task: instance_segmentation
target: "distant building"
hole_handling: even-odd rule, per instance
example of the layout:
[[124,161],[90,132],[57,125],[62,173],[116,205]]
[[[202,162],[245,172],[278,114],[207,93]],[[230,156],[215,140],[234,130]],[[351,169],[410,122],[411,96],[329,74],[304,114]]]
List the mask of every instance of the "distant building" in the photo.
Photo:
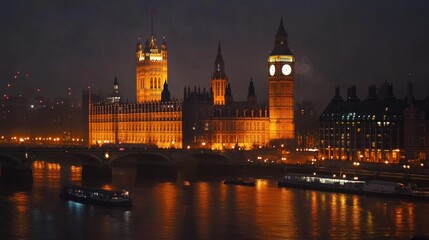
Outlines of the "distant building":
[[369,86],[368,95],[365,100],[360,100],[356,94],[356,87],[353,86],[347,90],[347,97],[345,101],[340,95],[340,88],[336,87],[334,97],[319,118],[319,157],[323,159],[331,159],[389,163],[397,163],[403,160],[416,159],[417,154],[420,159],[427,158],[428,147],[427,142],[428,100],[415,101],[412,92],[412,87],[409,86],[409,93],[406,100],[396,98],[393,93],[393,84],[384,82],[377,92],[375,85]]
[[407,96],[405,100],[406,102],[406,107],[404,111],[404,138],[405,158],[409,160],[425,161],[429,161],[429,92],[427,97],[423,100],[419,100],[415,99],[413,92],[413,85],[409,82]]
[[295,134],[296,148],[300,151],[307,151],[310,149],[312,150],[317,148],[319,143],[318,141],[319,135],[318,120],[318,116],[311,101],[305,101],[296,104],[295,113]]
[[[248,149],[278,145],[290,145],[294,138],[294,80],[295,72],[294,65],[295,59],[288,45],[288,37],[281,19],[274,43],[274,47],[268,59],[269,102],[268,106],[257,104],[254,80],[250,80],[247,99],[241,102],[234,101],[230,84],[225,69],[225,63],[222,56],[221,46],[219,42],[209,89],[185,86],[183,100],[172,100],[168,91],[167,64],[167,46],[164,39],[159,52],[156,39],[153,35],[144,45],[139,41],[136,52],[136,92],[137,102],[131,104],[112,100],[105,102],[88,102],[88,145],[96,145],[117,143],[148,144],[159,147],[226,149],[239,148]],[[115,78],[114,91],[119,93],[119,86]]]

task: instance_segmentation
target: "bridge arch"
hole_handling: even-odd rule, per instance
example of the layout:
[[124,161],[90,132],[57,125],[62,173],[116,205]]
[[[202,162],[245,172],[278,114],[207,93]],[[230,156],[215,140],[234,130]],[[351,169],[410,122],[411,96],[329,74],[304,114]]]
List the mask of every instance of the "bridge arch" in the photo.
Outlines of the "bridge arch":
[[20,167],[23,165],[22,161],[22,157],[16,156],[12,154],[10,154],[0,153],[0,166],[6,167]]
[[147,164],[152,165],[156,165],[169,166],[174,165],[174,161],[168,156],[164,154],[155,152],[123,152],[119,153],[113,154],[112,155],[108,160],[108,164],[111,166],[115,164],[116,163],[123,162],[130,163],[136,165]]
[[227,165],[231,164],[229,157],[219,152],[191,152],[183,156],[184,158],[191,157],[193,161],[195,161],[199,163],[210,164],[218,164]]

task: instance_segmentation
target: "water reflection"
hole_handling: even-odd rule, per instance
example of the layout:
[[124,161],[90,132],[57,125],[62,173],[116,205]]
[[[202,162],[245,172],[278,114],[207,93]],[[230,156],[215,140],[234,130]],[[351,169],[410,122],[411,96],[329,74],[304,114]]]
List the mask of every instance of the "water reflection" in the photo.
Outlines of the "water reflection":
[[85,205],[58,198],[61,184],[72,181],[77,183],[81,181],[81,167],[37,161],[33,164],[34,183],[33,189],[24,191],[13,189],[9,191],[2,189],[0,201],[0,213],[9,221],[1,221],[0,230],[7,237],[20,238],[56,239],[67,238],[80,239],[90,236],[106,239],[302,239],[376,239],[380,237],[398,239],[410,238],[416,234],[429,234],[429,230],[426,225],[427,203],[406,201],[394,199],[331,193],[287,188],[278,188],[274,180],[257,180],[255,187],[224,185],[221,181],[199,182],[153,182],[142,184],[136,184],[134,169],[115,169],[112,183],[100,186],[107,189],[124,187],[130,190],[134,205],[132,209],[115,209],[101,206]]
[[12,218],[13,219],[9,219],[13,222],[13,229],[14,235],[15,235],[20,238],[24,238],[24,237],[28,236],[29,228],[28,217],[29,219],[28,197],[28,195],[24,192],[16,192],[10,197],[10,201],[14,203],[14,212],[15,214],[11,216]]
[[73,182],[79,182],[81,179],[82,170],[82,166],[77,166],[71,165],[70,168],[70,180]]

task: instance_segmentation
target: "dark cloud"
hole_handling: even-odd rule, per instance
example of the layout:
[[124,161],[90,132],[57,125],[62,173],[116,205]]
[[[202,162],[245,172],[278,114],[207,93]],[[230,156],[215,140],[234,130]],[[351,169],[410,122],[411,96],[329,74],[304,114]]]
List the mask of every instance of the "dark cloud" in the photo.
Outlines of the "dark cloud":
[[31,88],[39,87],[48,96],[61,95],[70,86],[78,97],[87,84],[109,93],[115,76],[118,77],[122,93],[131,100],[135,99],[135,67],[134,54],[138,37],[147,38],[150,34],[150,7],[159,9],[154,21],[154,30],[159,42],[165,36],[169,51],[169,79],[173,96],[180,98],[185,85],[208,85],[216,54],[217,40],[221,41],[226,70],[233,89],[234,99],[244,99],[250,78],[254,80],[260,101],[267,101],[267,57],[272,47],[280,17],[283,17],[289,37],[290,46],[297,59],[297,70],[295,91],[296,101],[311,99],[320,111],[330,100],[335,85],[340,85],[344,96],[345,88],[353,84],[357,85],[359,97],[365,98],[367,86],[372,83],[379,84],[386,80],[393,83],[397,97],[403,97],[410,72],[416,87],[417,95],[421,97],[426,95],[429,62],[428,58],[429,26],[429,1],[322,1],[316,0],[294,1],[199,1],[130,1],[122,2],[110,0],[99,1],[1,1],[0,6],[0,90],[4,91],[6,83],[10,81],[15,71],[30,72],[30,77],[25,80]]

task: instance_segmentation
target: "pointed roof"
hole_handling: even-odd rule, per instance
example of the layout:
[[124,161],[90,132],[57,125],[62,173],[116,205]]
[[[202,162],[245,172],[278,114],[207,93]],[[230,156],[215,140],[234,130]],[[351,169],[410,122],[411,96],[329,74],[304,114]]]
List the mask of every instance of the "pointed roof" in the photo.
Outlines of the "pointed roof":
[[253,82],[253,81],[252,77],[250,83],[248,90],[248,96],[256,96]]
[[167,50],[167,45],[165,39],[165,37],[163,37],[163,41],[161,46],[162,50]]
[[137,42],[136,52],[137,51],[143,50],[142,49],[142,44],[140,40]]
[[163,87],[163,89],[161,93],[161,101],[164,102],[169,102],[171,100],[170,97],[170,92],[169,92],[167,80],[165,80]]
[[276,37],[288,37],[288,35],[284,27],[283,20],[281,16],[281,19],[280,24],[277,31]]
[[149,44],[148,38],[147,40],[146,38],[145,46],[143,51],[146,53],[149,52],[150,49]]
[[224,67],[224,63],[221,51],[220,39],[219,41],[218,44],[218,49],[216,59],[214,65],[214,72],[212,76],[212,79],[226,79],[226,75]]
[[270,54],[271,56],[276,55],[293,55],[293,54],[288,45],[288,35],[284,27],[283,21],[282,17],[276,34],[275,39],[274,47]]
[[117,77],[115,75],[115,79],[113,84],[116,85],[118,85]]
[[150,43],[149,42],[149,47],[150,49],[154,49],[158,50],[158,48],[156,42],[156,38],[153,36],[151,36]]
[[220,39],[218,42],[218,49],[216,58],[215,63],[215,64],[218,63],[224,63],[223,60],[222,54],[221,52],[221,48]]

